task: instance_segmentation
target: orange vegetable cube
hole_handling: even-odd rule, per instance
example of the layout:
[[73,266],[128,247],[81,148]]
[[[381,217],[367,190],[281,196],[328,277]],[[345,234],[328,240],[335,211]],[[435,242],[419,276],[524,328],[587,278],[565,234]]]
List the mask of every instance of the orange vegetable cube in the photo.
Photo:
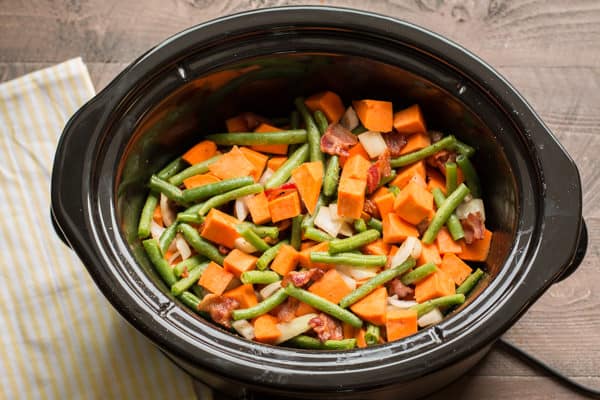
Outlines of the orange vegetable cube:
[[181,157],[190,164],[193,165],[209,159],[210,158],[216,155],[217,147],[215,143],[208,140],[206,140],[199,143],[194,146]]
[[154,210],[153,215],[153,221],[162,227],[164,226],[160,205],[157,205]]
[[455,281],[443,271],[438,269],[436,272],[421,280],[415,284],[415,300],[420,303],[431,299],[455,294]]
[[453,240],[447,228],[442,227],[438,233],[436,239],[436,243],[438,250],[440,254],[453,253],[461,253],[462,249],[459,242]]
[[437,265],[440,265],[442,261],[436,244],[427,244],[421,243],[422,247],[421,254],[417,260],[417,264],[420,265],[428,263],[433,263]]
[[310,259],[310,253],[315,252],[323,252],[328,251],[329,246],[329,242],[322,242],[312,246],[304,248],[299,252],[298,257],[298,262],[301,267],[308,268],[320,268],[329,269],[330,265],[323,263],[313,263]]
[[362,299],[350,306],[350,309],[358,316],[362,319],[376,325],[384,325],[386,321],[387,295],[387,291],[385,287],[381,286]]
[[433,202],[433,195],[420,185],[414,182],[409,182],[399,193],[395,200],[394,207],[395,212],[402,218],[413,225],[417,225],[426,218],[430,218],[434,215]]
[[237,146],[233,146],[233,148],[222,156],[208,167],[210,172],[221,179],[228,179],[237,177],[254,176],[254,172],[256,168],[246,157],[242,151]]
[[256,267],[257,257],[247,254],[237,249],[234,249],[228,253],[224,260],[223,265],[225,270],[231,273],[238,278],[240,278],[241,274],[247,271],[254,270]]
[[210,173],[195,175],[189,178],[184,179],[183,183],[186,189],[189,189],[202,186],[207,184],[219,182],[221,180],[214,175]]
[[235,227],[241,222],[239,220],[215,208],[212,208],[205,219],[203,227],[200,233],[201,236],[206,239],[229,248],[233,248],[235,240],[240,236]]
[[445,178],[442,174],[437,171],[431,168],[427,168],[427,189],[432,193],[435,188],[439,188],[446,195],[446,185]]
[[244,112],[234,117],[230,118],[226,120],[226,125],[229,132],[250,132],[260,124],[260,123],[265,121],[265,118],[253,113],[249,112]]
[[360,155],[354,155],[348,159],[342,169],[340,180],[343,180],[349,178],[362,180],[366,180],[367,172],[371,165],[370,161],[364,158]]
[[246,147],[240,147],[240,150],[248,160],[252,163],[254,167],[254,171],[252,172],[252,176],[256,183],[260,179],[267,163],[268,158],[269,157],[265,155]]
[[225,290],[228,286],[234,277],[234,275],[226,271],[220,266],[214,262],[210,262],[206,269],[202,274],[199,280],[198,284],[203,287],[207,290],[214,294],[221,295]]
[[411,181],[415,180],[419,183],[425,184],[426,175],[426,171],[425,162],[422,160],[410,165],[405,167],[400,170],[390,184],[402,189]]
[[338,215],[351,218],[357,219],[361,217],[364,205],[365,197],[366,181],[352,178],[340,179],[338,190]]
[[279,275],[284,276],[295,269],[298,263],[299,259],[299,255],[296,249],[290,245],[284,244],[280,249],[270,266],[270,269],[278,273]]
[[301,207],[298,192],[294,190],[282,196],[276,198],[268,202],[269,211],[271,216],[272,222],[276,223],[283,220],[295,217],[301,213]]
[[312,313],[316,313],[320,312],[311,306],[303,302],[300,302],[297,307],[295,312],[295,316],[297,317],[308,314]]
[[384,195],[375,197],[373,200],[378,209],[382,219],[388,214],[392,212],[394,207],[395,197],[390,191]]
[[313,113],[318,110],[322,111],[325,115],[329,123],[336,123],[340,120],[344,113],[345,109],[341,99],[338,95],[330,91],[324,91],[311,96],[304,101],[305,104]]
[[492,232],[486,229],[484,232],[484,238],[479,240],[475,240],[470,244],[466,244],[462,239],[460,243],[462,250],[460,254],[460,258],[464,260],[473,261],[480,261],[482,262],[486,260],[490,249],[492,237]]
[[246,203],[254,223],[260,225],[269,222],[271,219],[271,215],[269,209],[269,203],[265,193],[261,192],[248,199]]
[[365,338],[366,331],[364,328],[360,328],[357,332],[355,337],[357,341],[356,342],[357,347],[360,348],[366,348],[367,346],[367,344]]
[[393,125],[393,111],[391,102],[374,100],[361,100],[359,101],[354,101],[353,104],[355,110],[362,124],[367,130],[379,132],[388,132],[392,131]]
[[352,290],[346,283],[338,271],[334,269],[330,269],[318,280],[311,285],[308,290],[313,293],[335,304],[339,303],[340,300],[352,291]]
[[339,158],[340,164],[343,168],[344,167],[347,160],[356,155],[358,155],[365,159],[365,160],[369,160],[370,158],[368,154],[360,142],[358,143],[348,150],[348,156],[340,156]]
[[388,213],[383,219],[382,223],[383,227],[383,243],[401,243],[408,237],[419,237],[419,232],[414,226],[404,221],[396,213]]
[[387,342],[395,341],[414,334],[418,332],[417,319],[417,313],[415,310],[405,309],[391,309],[387,312],[386,325]]
[[258,302],[254,289],[252,284],[244,284],[234,289],[232,289],[224,293],[223,292],[223,296],[231,298],[237,300],[239,304],[239,308],[243,309],[255,306]]
[[454,281],[457,286],[461,285],[464,281],[471,273],[472,271],[470,267],[458,257],[454,254],[450,253],[446,253],[443,258],[440,269],[448,274]]
[[254,319],[253,323],[255,336],[255,340],[259,342],[264,343],[273,344],[281,334],[281,333],[277,325],[278,321],[277,318],[269,314],[264,314]]
[[278,169],[286,162],[288,158],[286,157],[273,157],[268,160],[267,164],[267,168],[268,168],[275,172]]
[[415,133],[422,133],[426,131],[425,121],[420,109],[419,105],[416,104],[408,108],[397,112],[394,115],[393,125],[395,130],[400,133],[409,135]]
[[345,322],[342,324],[343,335],[344,339],[350,339],[355,338],[356,334],[356,329],[351,325]]
[[[277,144],[273,145],[255,145],[251,146],[254,150],[262,152],[270,153],[275,154],[287,155],[288,145],[286,144]],[[266,123],[262,123],[253,131],[259,133],[278,132],[282,130]]]
[[377,239],[377,240],[366,245],[362,247],[362,251],[367,254],[372,255],[385,255],[387,256],[390,250],[390,246],[381,239]]
[[401,155],[410,153],[419,150],[428,146],[431,144],[430,136],[426,133],[416,133],[407,137],[407,143],[400,152]]
[[324,175],[323,164],[320,160],[315,162],[305,162],[292,171],[292,177],[297,187],[303,202],[310,214],[314,213],[320,193],[323,181],[323,173]]

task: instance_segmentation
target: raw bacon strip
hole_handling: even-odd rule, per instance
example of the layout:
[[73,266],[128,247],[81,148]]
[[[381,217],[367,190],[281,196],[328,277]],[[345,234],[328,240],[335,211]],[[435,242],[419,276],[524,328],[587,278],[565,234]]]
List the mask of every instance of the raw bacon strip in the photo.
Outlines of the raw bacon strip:
[[231,326],[231,315],[234,309],[239,308],[239,302],[235,299],[214,294],[207,294],[198,305],[198,311],[208,312],[210,315],[212,320],[225,327],[230,328]]
[[320,145],[322,152],[332,155],[345,156],[349,156],[348,150],[359,142],[358,141],[357,137],[350,132],[350,131],[339,124],[330,124],[325,133],[321,138]]
[[475,240],[480,240],[484,238],[485,227],[482,216],[480,212],[474,213],[469,213],[465,219],[460,220],[464,233],[464,239],[467,244],[471,244]]
[[316,317],[309,320],[309,324],[317,334],[321,342],[324,342],[328,340],[339,340],[343,339],[343,332],[341,324],[337,321],[331,317],[323,313]]

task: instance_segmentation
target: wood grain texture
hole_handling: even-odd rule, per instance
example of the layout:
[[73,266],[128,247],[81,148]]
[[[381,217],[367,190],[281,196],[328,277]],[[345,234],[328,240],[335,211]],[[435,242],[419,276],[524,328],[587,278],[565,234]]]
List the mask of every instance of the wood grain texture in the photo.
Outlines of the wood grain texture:
[[[568,279],[552,287],[505,336],[510,340],[586,384],[600,387],[600,232],[600,82],[600,1],[592,0],[374,0],[330,0],[319,3],[364,9],[404,19],[430,29],[459,43],[485,60],[506,77],[531,104],[565,147],[579,167],[583,186],[584,212],[590,236],[588,252],[578,271]],[[135,2],[112,0],[68,0],[36,1],[0,0],[0,82],[72,57],[81,56],[87,64],[96,88],[101,89],[130,62],[150,47],[182,29],[229,13],[270,6],[310,4],[318,2],[279,0],[150,0]],[[451,398],[472,399],[572,399],[581,398],[502,351],[495,350],[468,374],[429,399]]]

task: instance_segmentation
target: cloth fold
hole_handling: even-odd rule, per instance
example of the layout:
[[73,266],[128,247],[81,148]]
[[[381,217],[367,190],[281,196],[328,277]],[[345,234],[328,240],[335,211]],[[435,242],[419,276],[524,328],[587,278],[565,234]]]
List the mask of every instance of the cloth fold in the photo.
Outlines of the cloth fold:
[[56,237],[49,218],[50,179],[55,148],[64,126],[70,116],[95,94],[86,66],[79,57],[0,85],[0,372],[0,399],[163,399],[167,398],[194,399],[195,395],[191,379],[163,356],[154,345],[133,328],[115,311],[97,288],[75,254]]

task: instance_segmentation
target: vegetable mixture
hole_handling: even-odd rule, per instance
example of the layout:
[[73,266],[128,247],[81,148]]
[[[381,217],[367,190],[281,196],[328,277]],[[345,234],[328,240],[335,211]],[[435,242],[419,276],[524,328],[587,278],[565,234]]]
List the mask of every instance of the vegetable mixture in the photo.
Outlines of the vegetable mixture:
[[269,120],[248,111],[225,121],[228,133],[211,134],[149,179],[150,192],[141,213],[138,234],[151,262],[173,294],[196,312],[252,341],[311,349],[342,350],[396,341],[440,321],[454,306],[461,305],[485,272],[466,263],[486,261],[493,233],[485,228],[485,215],[479,179],[470,159],[475,150],[455,137],[428,130],[418,104],[394,113],[392,102],[368,99],[355,101],[346,109],[338,95],[328,90],[305,99],[299,97],[289,118]]

